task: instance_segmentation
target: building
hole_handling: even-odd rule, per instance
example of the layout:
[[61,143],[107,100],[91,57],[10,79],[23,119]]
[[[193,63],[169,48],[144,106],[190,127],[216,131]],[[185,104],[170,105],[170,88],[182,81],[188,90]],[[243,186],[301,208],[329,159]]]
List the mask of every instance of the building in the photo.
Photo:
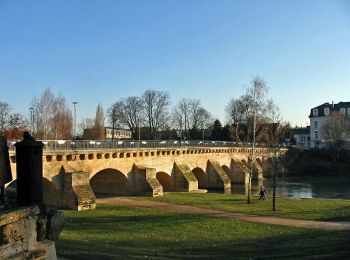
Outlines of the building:
[[[127,129],[123,129],[115,128],[114,131],[114,138],[112,138],[113,136],[113,128],[111,127],[105,127],[104,130],[104,140],[113,140],[111,139],[120,140],[127,140],[132,138],[132,133],[131,131]],[[83,139],[88,140],[94,140],[98,139],[96,129],[92,128],[87,128],[89,129],[84,129],[83,138]]]
[[292,130],[294,141],[295,139],[295,147],[297,148],[301,148],[305,149],[310,148],[311,144],[310,139],[310,126],[308,126],[304,128],[295,128]]
[[[327,146],[327,142],[325,134],[325,127],[328,122],[330,117],[334,112],[338,112],[348,118],[350,118],[350,102],[340,102],[336,104],[332,103],[325,103],[311,109],[309,117],[310,119],[310,144],[312,148],[317,147],[323,147]],[[345,133],[345,135],[350,133]]]

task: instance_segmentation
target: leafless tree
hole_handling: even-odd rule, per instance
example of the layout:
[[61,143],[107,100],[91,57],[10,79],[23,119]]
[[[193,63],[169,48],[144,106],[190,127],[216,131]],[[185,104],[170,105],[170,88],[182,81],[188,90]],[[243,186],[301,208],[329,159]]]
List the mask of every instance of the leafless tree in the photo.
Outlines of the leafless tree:
[[278,171],[280,171],[282,167],[281,154],[280,138],[283,133],[285,129],[282,123],[282,119],[279,107],[271,100],[268,103],[267,119],[269,124],[266,133],[267,138],[267,142],[271,150],[273,155],[272,160],[272,164],[270,167],[272,171],[273,184],[272,187],[273,191],[272,192],[272,210],[276,212],[276,178]]
[[108,108],[106,115],[107,115],[107,119],[110,124],[112,128],[112,141],[114,140],[115,132],[115,130],[118,125],[118,108],[116,103],[113,103],[110,108]]
[[333,156],[333,160],[336,162],[338,160],[340,153],[344,146],[344,140],[346,139],[347,135],[350,135],[350,120],[346,115],[341,113],[338,111],[333,111],[329,117],[327,121],[322,127],[327,144],[328,143],[329,147],[332,151]]
[[172,121],[175,127],[177,127],[179,131],[181,136],[191,137],[189,131],[192,131],[192,133],[200,129],[204,129],[204,128],[209,122],[210,118],[210,114],[201,104],[200,100],[196,99],[183,99],[173,108],[171,116]]
[[96,134],[96,138],[99,140],[103,140],[105,139],[105,135],[104,118],[104,112],[103,108],[101,104],[98,104],[97,108],[96,109],[96,113],[94,125],[94,130]]
[[32,127],[36,130],[32,132],[34,136],[39,139],[70,139],[72,136],[72,126],[73,124],[71,111],[66,104],[66,101],[63,95],[60,95],[56,98],[54,94],[49,88],[44,91],[42,95],[39,99],[34,97],[31,102],[31,107],[33,110],[34,115],[32,119],[34,120]]
[[157,133],[160,128],[166,125],[168,117],[168,107],[170,102],[170,98],[168,93],[163,91],[158,91],[150,89],[146,90],[142,97],[143,109],[143,113],[145,121],[148,126],[150,130],[150,139],[157,140]]
[[248,168],[248,181],[247,202],[251,204],[251,192],[252,178],[255,162],[257,158],[256,148],[257,142],[261,139],[264,134],[262,127],[266,121],[266,114],[269,108],[269,103],[266,97],[268,90],[265,81],[257,75],[252,81],[250,86],[246,89],[246,94],[237,99],[232,99],[226,107],[226,115],[234,125],[236,134],[237,141],[241,142],[242,145],[246,146],[247,150]]
[[92,129],[94,126],[94,119],[90,118],[83,118],[79,124],[78,125],[78,131],[81,136],[83,134],[85,129]]
[[8,103],[0,101],[0,134],[2,133],[3,135],[6,131],[8,126],[8,122],[12,108],[11,107]]
[[71,110],[67,107],[65,99],[62,95],[61,95],[56,98],[54,98],[54,100],[52,104],[52,115],[49,123],[50,127],[50,131],[48,135],[50,139],[56,139],[54,140],[65,139],[71,139],[72,135],[73,119]]
[[118,125],[126,127],[130,129],[134,138],[135,138],[136,135],[140,125],[142,125],[142,102],[140,98],[135,96],[130,96],[132,97],[123,98],[116,102],[111,106],[110,111],[113,109],[113,113],[115,122]]
[[11,114],[8,121],[7,138],[10,139],[20,139],[23,132],[23,131],[27,130],[28,126],[28,122],[27,121],[22,114],[16,113],[12,113],[14,114]]

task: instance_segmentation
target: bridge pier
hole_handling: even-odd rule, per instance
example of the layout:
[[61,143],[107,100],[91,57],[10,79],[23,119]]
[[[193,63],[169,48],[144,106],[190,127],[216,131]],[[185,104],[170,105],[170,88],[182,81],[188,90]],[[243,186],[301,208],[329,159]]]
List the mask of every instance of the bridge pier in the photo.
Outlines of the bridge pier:
[[231,191],[231,181],[230,179],[222,168],[218,162],[212,160],[208,160],[207,165],[206,174],[207,172],[208,184],[208,188],[220,189],[224,189],[224,191]]
[[175,162],[174,164],[173,175],[174,182],[176,191],[181,191],[190,192],[197,191],[198,189],[198,181],[195,176],[191,171],[189,167],[184,163]]
[[134,165],[133,170],[132,190],[134,195],[138,195],[151,194],[153,198],[154,197],[159,196],[163,196],[163,188],[159,181],[157,180],[156,175],[156,169],[154,168],[149,168],[142,166],[138,166]]
[[96,209],[95,195],[89,183],[89,177],[88,173],[84,172],[71,172],[63,174],[63,180],[62,201],[63,207],[79,210]]

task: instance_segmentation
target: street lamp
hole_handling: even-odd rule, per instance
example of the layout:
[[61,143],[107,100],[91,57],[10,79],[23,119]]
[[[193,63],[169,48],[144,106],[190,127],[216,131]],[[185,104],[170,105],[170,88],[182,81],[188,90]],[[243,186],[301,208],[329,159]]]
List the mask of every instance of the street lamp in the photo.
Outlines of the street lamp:
[[77,139],[76,138],[76,106],[78,103],[77,101],[73,101],[74,111],[74,121],[73,136],[73,140]]
[[31,107],[28,109],[30,110],[30,114],[31,128],[31,133],[33,137],[34,134],[34,109],[35,108]]

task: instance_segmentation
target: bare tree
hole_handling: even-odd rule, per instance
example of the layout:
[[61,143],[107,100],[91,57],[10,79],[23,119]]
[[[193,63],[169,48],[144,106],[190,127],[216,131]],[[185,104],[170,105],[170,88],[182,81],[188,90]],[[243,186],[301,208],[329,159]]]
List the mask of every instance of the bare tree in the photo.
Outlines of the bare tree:
[[103,140],[105,139],[105,135],[104,118],[104,112],[103,108],[101,104],[98,104],[97,108],[96,109],[96,113],[94,125],[94,129],[96,134],[96,138],[99,140]]
[[113,104],[110,109],[111,111],[113,107],[113,112],[114,118],[116,124],[119,125],[126,127],[130,129],[134,138],[135,138],[140,125],[141,125],[143,120],[142,117],[142,103],[140,98],[135,96],[125,98],[121,99]]
[[184,127],[185,124],[184,119],[183,113],[181,111],[178,107],[179,106],[174,106],[171,113],[171,122],[174,128],[178,131],[178,135],[179,135],[181,141],[183,139]]
[[342,114],[338,111],[333,111],[329,117],[327,121],[322,127],[323,133],[324,131],[324,136],[332,152],[333,159],[335,162],[338,160],[340,153],[344,146],[344,140],[347,134],[349,135],[350,133],[350,119],[344,114]]
[[[229,119],[234,125],[235,129],[236,139],[238,141],[247,148],[248,170],[248,182],[247,201],[249,205],[251,202],[251,193],[252,177],[257,156],[256,149],[257,142],[262,138],[263,134],[262,127],[266,120],[266,114],[269,102],[266,98],[267,92],[267,87],[265,81],[257,75],[252,81],[250,86],[246,89],[246,94],[241,96],[240,98],[231,100],[226,107],[226,114]],[[233,129],[230,129],[232,135]]]
[[268,110],[268,120],[269,124],[266,131],[267,135],[267,142],[271,150],[273,155],[271,168],[272,172],[273,183],[272,188],[273,189],[272,196],[272,210],[276,212],[276,178],[278,171],[280,171],[282,166],[282,162],[280,157],[281,151],[280,140],[281,136],[285,129],[282,123],[282,119],[279,107],[270,100],[268,104],[269,109]]
[[8,103],[0,101],[0,133],[4,134],[6,131],[8,126],[8,122],[12,108],[11,107]]
[[83,134],[85,129],[92,129],[94,126],[94,119],[90,118],[85,118],[83,119],[82,119],[78,126],[78,130],[81,135]]
[[62,95],[61,95],[56,98],[54,98],[54,100],[52,104],[52,115],[49,123],[50,127],[50,131],[48,135],[50,139],[56,139],[54,140],[63,139],[71,139],[72,137],[73,119],[71,110],[67,107],[65,99]]
[[32,122],[33,132],[34,136],[39,139],[71,139],[72,135],[72,126],[73,124],[71,111],[66,104],[66,101],[63,95],[60,95],[56,98],[54,94],[48,87],[43,93],[40,99],[34,97],[31,102],[31,107],[33,111],[33,118],[30,119],[35,121]]
[[142,97],[143,109],[143,114],[147,125],[148,125],[150,132],[150,139],[157,140],[157,133],[160,128],[166,125],[168,117],[168,108],[170,101],[169,95],[167,92],[148,89],[150,90],[146,90]]
[[8,121],[7,138],[10,139],[19,139],[22,137],[23,131],[24,131],[28,128],[28,124],[24,116],[18,113],[14,113],[12,114],[11,114]]
[[111,105],[111,107],[107,110],[107,114],[106,112],[108,122],[111,124],[112,130],[112,141],[114,140],[115,132],[115,130],[118,124],[118,108],[116,103],[115,103]]
[[197,131],[204,128],[209,122],[210,117],[210,113],[201,105],[201,101],[197,99],[183,99],[173,108],[171,116],[172,121],[175,127],[177,127],[180,133],[182,140],[182,136],[185,136],[189,138],[194,138],[198,135]]

